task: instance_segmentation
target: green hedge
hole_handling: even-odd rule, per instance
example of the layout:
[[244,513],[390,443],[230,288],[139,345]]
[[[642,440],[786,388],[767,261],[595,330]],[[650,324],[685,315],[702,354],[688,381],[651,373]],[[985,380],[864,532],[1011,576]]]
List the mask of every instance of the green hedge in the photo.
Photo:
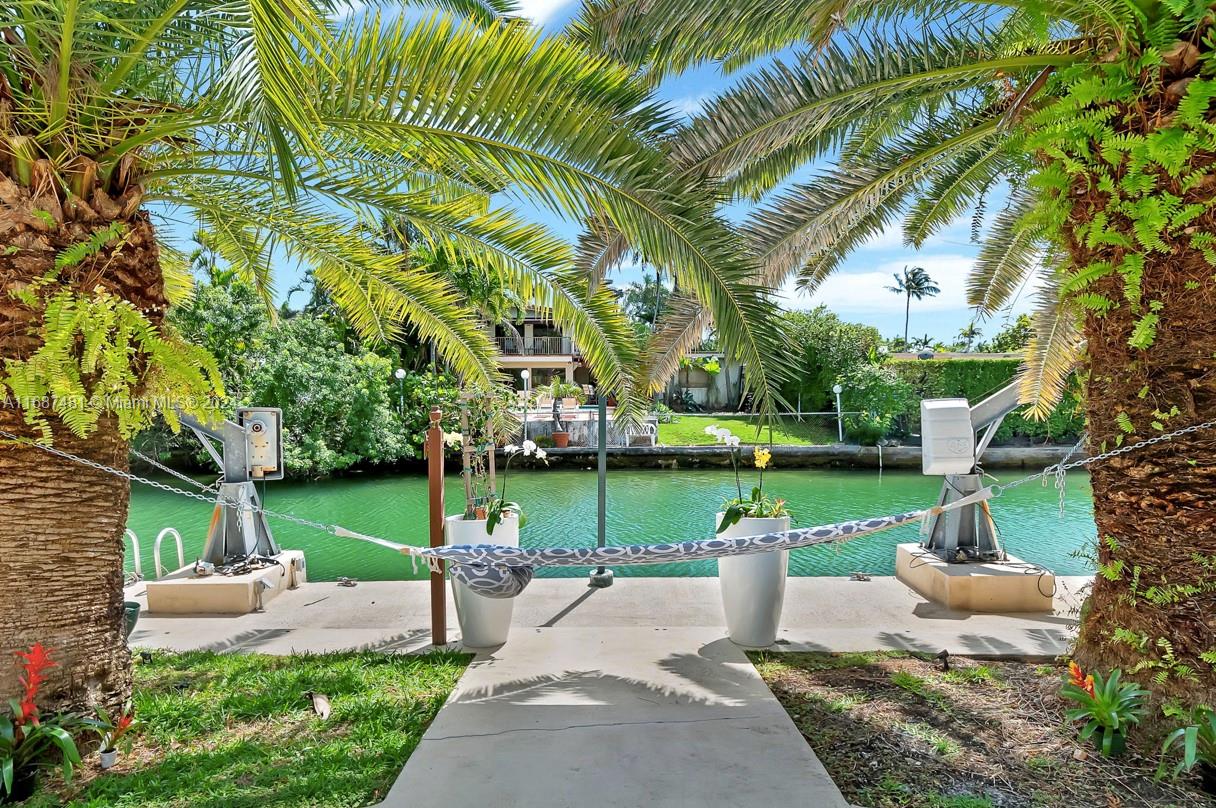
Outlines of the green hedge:
[[[974,404],[1012,381],[1020,367],[1017,359],[952,359],[902,360],[887,361],[886,366],[912,387],[918,398],[966,398]],[[994,439],[1003,442],[1020,436],[1039,441],[1061,441],[1076,440],[1084,429],[1084,421],[1080,401],[1079,383],[1074,375],[1061,402],[1048,419],[1042,421],[1029,419],[1018,411],[1006,417]],[[919,432],[919,407],[904,415],[904,430],[913,433]]]

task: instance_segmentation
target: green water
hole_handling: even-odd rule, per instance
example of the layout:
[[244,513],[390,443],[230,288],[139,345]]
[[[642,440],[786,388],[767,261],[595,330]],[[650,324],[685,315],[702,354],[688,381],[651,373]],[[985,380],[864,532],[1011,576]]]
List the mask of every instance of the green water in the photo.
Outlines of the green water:
[[[724,498],[734,493],[734,475],[723,470],[612,470],[608,478],[607,541],[615,545],[711,537],[715,514]],[[427,541],[426,479],[420,476],[354,477],[310,483],[268,482],[265,503],[268,508],[419,546]],[[766,492],[787,499],[797,527],[920,509],[934,502],[941,482],[913,472],[774,470],[766,474]],[[1056,490],[1032,484],[1012,490],[991,504],[1008,553],[1052,568],[1057,574],[1087,574],[1087,562],[1069,555],[1095,538],[1089,482],[1085,475],[1070,475],[1064,514],[1059,516]],[[529,521],[520,534],[523,546],[594,546],[596,518],[596,475],[590,471],[513,472],[508,494],[524,506]],[[392,551],[272,519],[270,525],[281,546],[306,551],[310,580],[333,580],[342,575],[365,580],[415,579],[409,561]],[[183,535],[187,562],[200,553],[211,512],[208,505],[138,485],[133,488],[129,525],[140,538],[144,573],[152,574],[152,544],[161,527],[173,526]],[[887,576],[893,574],[895,544],[916,540],[917,528],[905,526],[840,545],[807,548],[791,553],[791,576],[844,575],[857,571]],[[622,576],[715,576],[714,560],[624,567],[615,572]],[[463,489],[457,476],[447,481],[448,513],[463,510]],[[538,569],[540,577],[583,577],[587,570],[576,568]],[[176,563],[171,541],[167,541],[161,555],[169,567]],[[999,474],[1005,481],[1022,475],[1022,471]]]

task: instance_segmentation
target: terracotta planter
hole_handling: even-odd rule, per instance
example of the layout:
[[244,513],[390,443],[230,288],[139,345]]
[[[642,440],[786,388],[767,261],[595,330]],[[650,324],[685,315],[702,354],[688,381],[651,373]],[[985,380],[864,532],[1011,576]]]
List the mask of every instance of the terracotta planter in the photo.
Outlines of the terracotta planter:
[[[773,551],[718,559],[718,574],[728,634],[732,642],[745,647],[758,648],[768,647],[775,642],[781,616],[788,565],[788,550]],[[719,534],[719,538],[737,538],[776,532],[789,532],[790,520],[788,516],[777,518],[755,518],[745,517]],[[715,530],[724,516],[718,512],[714,525]]]
[[[508,638],[515,598],[488,598],[477,594],[460,581],[452,580],[452,587],[461,633],[461,643],[468,648],[484,648],[502,645]],[[460,514],[445,519],[445,534],[448,544],[492,544],[519,547],[518,518],[506,515],[490,535],[486,533],[486,519],[467,520]]]
[[556,448],[567,448],[569,445],[570,433],[566,432],[553,432],[552,437]]

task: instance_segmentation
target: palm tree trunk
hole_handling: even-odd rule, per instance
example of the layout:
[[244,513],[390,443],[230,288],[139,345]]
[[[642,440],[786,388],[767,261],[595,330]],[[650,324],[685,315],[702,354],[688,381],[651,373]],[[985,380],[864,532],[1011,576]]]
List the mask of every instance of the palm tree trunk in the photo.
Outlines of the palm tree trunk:
[[908,338],[910,322],[910,306],[911,296],[910,293],[906,295],[905,326],[904,343],[906,351],[908,348]]
[[[1216,651],[1216,429],[1192,433],[1093,465],[1092,484],[1100,547],[1098,559],[1107,575],[1098,575],[1084,615],[1076,654],[1083,663],[1104,669],[1142,667],[1138,679],[1145,682],[1161,671],[1169,675],[1164,685],[1154,685],[1154,691],[1216,704],[1216,676],[1214,666],[1200,656]],[[1198,251],[1178,240],[1169,254],[1148,255],[1143,274],[1143,300],[1164,303],[1155,340],[1147,352],[1127,344],[1138,316],[1123,299],[1123,279],[1114,272],[1091,289],[1121,304],[1104,316],[1088,315],[1085,325],[1089,362],[1086,402],[1091,454],[1216,418],[1216,297],[1211,286],[1212,268]],[[1102,257],[1117,264],[1118,258],[1072,244],[1074,267]],[[1119,422],[1133,426],[1134,434],[1124,434]],[[1201,227],[1212,228],[1210,213]]]
[[[120,478],[50,455],[34,447],[0,443],[0,546],[0,614],[4,615],[5,629],[0,640],[0,658],[11,661],[13,653],[39,641],[52,650],[59,667],[51,669],[45,689],[53,703],[118,705],[129,696],[131,684],[130,656],[123,638],[123,536],[128,510],[129,484]],[[128,446],[119,436],[113,417],[108,417],[85,440],[60,427],[54,431],[55,448],[119,469],[126,469]],[[0,430],[29,437],[35,437],[15,408],[0,408]],[[0,700],[16,695],[19,687],[13,666],[0,667]]]
[[[51,649],[60,666],[52,669],[44,688],[47,706],[118,705],[131,694],[131,661],[123,636],[123,538],[129,502],[129,484],[123,479],[19,443],[0,441],[0,582],[0,659],[11,660],[13,652],[39,641]],[[41,305],[28,305],[12,293],[19,289],[39,289],[42,295],[64,288],[86,295],[100,287],[132,303],[153,325],[159,325],[167,306],[155,237],[147,215],[140,210],[141,189],[133,185],[115,199],[97,188],[87,202],[74,196],[61,204],[54,189],[36,195],[0,173],[0,358],[25,360],[42,345]],[[129,450],[113,415],[103,415],[95,429],[82,439],[49,415],[54,448],[124,471]],[[105,249],[75,265],[56,268],[55,257],[115,221],[126,223],[120,245]],[[26,423],[24,415],[34,408],[46,412],[47,403],[9,400],[0,401],[0,429],[27,439],[40,439],[40,432]],[[19,686],[14,667],[0,663],[0,700],[16,693]],[[143,364],[135,359],[131,371],[142,374]],[[90,377],[84,377],[85,389],[92,392]]]

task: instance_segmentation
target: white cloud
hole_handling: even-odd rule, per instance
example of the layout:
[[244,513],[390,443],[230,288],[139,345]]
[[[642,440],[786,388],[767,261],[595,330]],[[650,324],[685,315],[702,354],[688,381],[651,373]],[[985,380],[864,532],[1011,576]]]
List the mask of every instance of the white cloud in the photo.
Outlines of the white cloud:
[[702,93],[702,94],[687,96],[675,99],[670,103],[673,109],[686,117],[692,118],[701,112],[705,104],[713,95],[709,93]]
[[522,16],[529,17],[537,24],[543,24],[552,17],[558,11],[569,4],[573,0],[518,0],[518,13]]
[[906,260],[889,261],[878,264],[871,271],[835,273],[823,282],[813,295],[809,297],[796,291],[792,284],[782,290],[789,304],[802,308],[824,304],[834,311],[843,314],[868,314],[872,315],[903,314],[905,298],[885,288],[894,284],[893,274],[902,270],[905,265],[921,266],[942,290],[938,296],[913,302],[914,312],[927,312],[953,310],[967,307],[965,290],[966,280],[975,260],[967,256],[946,254],[942,255],[918,255]]

